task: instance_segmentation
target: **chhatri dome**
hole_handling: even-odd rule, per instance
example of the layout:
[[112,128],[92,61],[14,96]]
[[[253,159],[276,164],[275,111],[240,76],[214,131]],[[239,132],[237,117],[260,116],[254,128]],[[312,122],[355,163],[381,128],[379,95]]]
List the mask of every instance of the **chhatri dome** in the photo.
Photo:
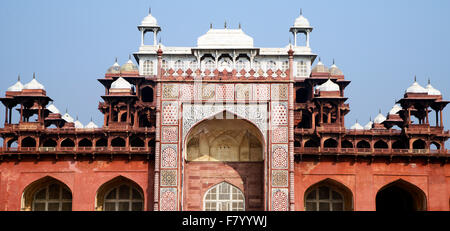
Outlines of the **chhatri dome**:
[[389,115],[393,115],[398,113],[398,112],[402,110],[402,108],[400,104],[395,104],[391,109],[389,112]]
[[302,14],[302,10],[300,10],[300,16],[296,18],[295,22],[294,23],[294,27],[303,27],[307,28],[310,27],[310,23],[309,23],[308,19],[305,18]]
[[411,86],[407,88],[406,93],[428,93],[428,91],[420,85],[417,83],[416,78],[415,76],[414,82]]
[[427,90],[428,95],[433,95],[437,96],[441,95],[441,92],[433,87],[430,83],[430,79],[428,79],[428,84],[425,89]]
[[124,78],[120,77],[118,79],[114,81],[111,85],[111,89],[131,89],[132,87],[132,86],[128,81],[127,82]]
[[107,68],[109,69],[105,72],[108,74],[119,74],[120,72],[120,65],[119,65],[116,57],[115,62],[110,68]]
[[83,128],[90,128],[90,129],[94,128],[98,128],[98,127],[92,120]]
[[372,129],[373,122],[370,120],[364,127],[365,130],[369,130]]
[[60,112],[56,106],[52,103],[53,104],[51,104],[47,106],[46,105],[46,109],[47,109],[52,113],[59,114]]
[[333,76],[339,76],[343,75],[343,72],[339,69],[335,63],[334,59],[333,58],[333,63],[329,70],[330,75]]
[[327,68],[321,61],[320,57],[319,56],[319,60],[317,64],[312,68],[311,72],[316,73],[324,73],[329,72],[328,66]]
[[151,15],[151,9],[149,9],[149,13],[142,21],[140,25],[140,27],[159,27],[157,23],[157,22],[156,18]]
[[131,54],[128,61],[126,62],[128,63],[123,64],[120,69],[120,72],[123,73],[130,73],[128,72],[138,73],[138,69],[136,65],[132,62],[131,58]]
[[362,130],[365,128],[362,126],[356,121],[357,122],[353,125],[352,125],[350,129],[357,130]]
[[33,79],[31,81],[24,85],[23,89],[34,89],[32,90],[39,89],[43,90],[45,89],[43,85],[38,82],[35,77],[35,73],[33,73]]
[[197,46],[200,48],[253,48],[253,38],[243,32],[242,28],[236,29],[230,29],[226,28],[226,22],[225,24],[224,29],[213,29],[211,24],[211,26],[207,33],[201,36],[197,40]]
[[7,91],[14,92],[18,92],[22,91],[24,86],[23,85],[20,81],[20,74],[18,77],[18,81],[13,85],[7,89]]
[[385,116],[381,114],[381,110],[380,110],[378,115],[374,118],[374,123],[380,124],[386,120],[386,117]]
[[326,82],[318,86],[317,89],[320,91],[340,91],[339,85],[335,83],[329,78]]

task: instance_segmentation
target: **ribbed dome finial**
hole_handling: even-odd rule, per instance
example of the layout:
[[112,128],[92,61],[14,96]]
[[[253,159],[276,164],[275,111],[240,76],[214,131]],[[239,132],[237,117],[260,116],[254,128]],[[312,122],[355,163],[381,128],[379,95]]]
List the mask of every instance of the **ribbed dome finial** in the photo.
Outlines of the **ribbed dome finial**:
[[302,8],[300,8],[300,15],[302,15]]
[[151,7],[149,7],[149,14],[151,14]]
[[35,72],[33,72],[33,79],[35,79]]
[[213,24],[211,22],[210,24],[210,29],[214,28],[213,27]]
[[416,79],[416,74],[414,77],[414,82],[418,81]]
[[225,20],[224,25],[225,30],[227,28],[227,24]]
[[20,82],[20,74],[18,74],[18,82]]

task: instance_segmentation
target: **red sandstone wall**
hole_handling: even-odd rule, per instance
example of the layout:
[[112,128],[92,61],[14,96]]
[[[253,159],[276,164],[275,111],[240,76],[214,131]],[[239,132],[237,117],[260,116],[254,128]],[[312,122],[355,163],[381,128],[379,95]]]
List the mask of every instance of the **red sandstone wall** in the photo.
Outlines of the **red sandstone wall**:
[[75,161],[72,159],[54,161],[50,160],[29,161],[25,160],[18,162],[0,162],[0,210],[5,211],[17,211],[21,209],[21,199],[24,189],[33,182],[47,176],[53,177],[67,185],[72,192],[72,209],[75,211],[93,211],[95,207],[96,192],[103,184],[119,176],[122,176],[133,181],[141,187],[144,193],[145,201],[144,210],[153,210],[154,172],[154,162],[139,161],[115,160],[111,162],[107,160],[83,161]]
[[231,162],[227,163],[217,162],[190,162],[185,165],[185,179],[184,185],[185,189],[183,193],[184,201],[184,210],[203,210],[203,196],[209,188],[221,182],[225,181],[239,188],[245,194],[246,210],[250,211],[255,210],[264,210],[264,175],[263,162],[252,163],[248,162],[244,163]]
[[450,165],[441,166],[438,164],[412,163],[408,164],[404,163],[398,163],[374,162],[370,164],[366,161],[352,164],[351,162],[333,162],[323,161],[315,163],[311,161],[304,161],[295,163],[295,210],[304,211],[304,196],[306,190],[312,185],[328,178],[336,181],[346,186],[353,193],[353,207],[355,211],[372,211],[376,209],[376,204],[375,200],[377,192],[384,186],[397,180],[402,179],[418,187],[425,193],[427,201],[427,210],[434,211],[443,210],[447,211],[450,210]]

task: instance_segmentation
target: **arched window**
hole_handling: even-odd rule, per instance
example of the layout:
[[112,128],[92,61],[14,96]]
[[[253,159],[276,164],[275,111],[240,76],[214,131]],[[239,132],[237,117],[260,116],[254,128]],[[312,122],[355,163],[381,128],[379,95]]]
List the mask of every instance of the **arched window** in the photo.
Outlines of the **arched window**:
[[68,138],[67,138],[61,142],[61,147],[74,147],[75,145],[75,143],[73,142],[74,141]]
[[143,75],[153,75],[153,62],[149,60],[145,60],[143,64]]
[[289,69],[289,62],[288,61],[284,61],[283,63],[282,61],[282,69],[281,67],[282,71],[287,71],[285,70]]
[[304,145],[304,147],[319,147],[319,146],[318,142],[315,141],[311,139],[307,141],[306,141]]
[[92,147],[92,143],[89,139],[85,138],[80,141],[79,142],[78,146],[81,147]]
[[203,69],[206,69],[211,71],[215,69],[215,62],[211,59],[209,58],[205,60],[204,61]]
[[142,101],[145,102],[153,102],[154,92],[152,88],[148,86],[142,89]]
[[307,193],[305,200],[305,211],[344,211],[344,199],[342,194],[331,187],[326,185],[322,185],[314,188]]
[[204,199],[204,211],[245,211],[245,202],[244,195],[241,190],[234,186],[226,182],[223,182],[215,186],[214,186],[206,192]]
[[182,70],[184,69],[184,65],[182,61],[181,60],[177,60],[174,65],[174,70],[177,71],[180,69]]
[[107,145],[107,140],[104,138],[102,138],[96,141],[96,147],[106,147]]
[[194,71],[198,69],[198,64],[197,60],[192,60],[189,64],[189,68]]
[[130,146],[133,147],[143,147],[145,146],[144,142],[141,138],[137,137],[131,137],[130,140]]
[[386,149],[388,148],[388,144],[382,140],[377,141],[374,145],[374,148],[379,149]]
[[111,146],[114,147],[125,147],[125,140],[119,137],[116,138],[111,141]]
[[139,189],[135,187],[129,183],[124,183],[110,189],[105,195],[104,200],[103,211],[142,211],[144,206],[143,196]]
[[421,189],[414,185],[410,183],[400,179],[385,186],[379,190],[376,196],[376,210],[379,211],[425,211],[427,207],[426,204],[426,195]]
[[337,147],[338,143],[337,142],[335,139],[329,138],[331,139],[327,139],[324,143],[324,147],[329,148],[333,148]]
[[72,207],[72,197],[71,193],[69,189],[63,185],[57,182],[52,183],[48,184],[43,187],[36,192],[33,197],[32,210],[35,211],[71,211]]
[[341,143],[341,147],[344,148],[353,148],[353,146],[352,142],[351,142],[347,140],[343,140]]
[[22,139],[21,147],[36,147],[36,143],[35,139],[30,137],[25,137],[27,138]]
[[167,60],[162,60],[161,65],[161,67],[162,69],[167,71],[168,69],[168,64]]
[[276,71],[277,69],[277,67],[276,62],[271,60],[272,61],[267,62],[267,70],[269,70],[269,69],[273,71]]
[[366,140],[362,140],[357,143],[357,148],[370,148],[370,146],[369,142],[365,141]]
[[55,140],[51,139],[48,139],[44,141],[43,146],[44,147],[55,147],[57,146],[57,142]]
[[439,150],[440,148],[440,144],[436,142],[431,142],[430,146],[430,150]]
[[308,97],[308,91],[304,88],[300,88],[296,90],[296,92],[295,99],[296,103],[305,103],[307,101]]
[[413,149],[425,149],[426,145],[425,141],[424,141],[420,139],[419,139],[413,142]]
[[302,60],[297,62],[297,75],[301,77],[307,77],[307,69],[306,62]]
[[405,142],[401,141],[402,140],[399,140],[395,141],[392,145],[392,149],[406,149],[406,145]]
[[261,64],[258,60],[254,60],[253,63],[252,69],[257,72],[261,69]]

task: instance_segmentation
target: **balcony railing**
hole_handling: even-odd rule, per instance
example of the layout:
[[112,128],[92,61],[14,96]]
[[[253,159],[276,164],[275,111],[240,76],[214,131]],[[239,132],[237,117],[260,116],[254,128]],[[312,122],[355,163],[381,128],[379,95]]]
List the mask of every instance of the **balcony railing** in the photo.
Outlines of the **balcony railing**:
[[65,152],[75,152],[73,153],[82,152],[117,152],[134,153],[149,152],[153,149],[150,147],[20,147],[22,148],[14,147],[0,147],[0,153],[13,153],[17,152],[34,153],[42,153]]
[[440,150],[418,149],[399,149],[377,148],[343,148],[339,149],[335,147],[332,148],[328,147],[321,148],[319,147],[294,147],[294,154],[320,154],[324,153],[324,154],[328,153],[345,154],[399,154],[412,154],[410,155],[419,154],[429,154],[433,155],[442,154],[446,155],[450,154],[450,150]]

